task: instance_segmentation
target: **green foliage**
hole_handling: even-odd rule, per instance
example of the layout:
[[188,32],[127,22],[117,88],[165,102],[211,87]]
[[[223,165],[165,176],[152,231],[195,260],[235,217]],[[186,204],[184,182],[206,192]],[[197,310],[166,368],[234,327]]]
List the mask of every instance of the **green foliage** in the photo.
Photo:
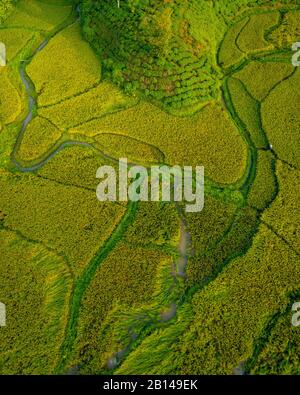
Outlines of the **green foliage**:
[[13,8],[14,3],[16,3],[16,1],[12,0],[0,0],[0,23],[3,23],[5,20],[9,15]]
[[50,121],[44,118],[38,116],[33,119],[28,125],[22,138],[20,146],[17,153],[18,158],[22,161],[33,161],[43,157],[54,145],[58,141],[62,134]]
[[17,6],[13,10],[13,11],[6,20],[5,24],[11,27],[18,27],[27,28],[32,30],[36,30],[49,31],[57,25],[61,23],[69,16],[71,12],[71,8],[67,2],[67,0],[62,4],[56,3],[57,7],[53,4],[49,4],[49,1],[45,2],[37,0],[17,0]]
[[227,267],[223,271],[216,280],[207,287],[196,293],[193,299],[193,311],[195,315],[193,322],[178,340],[175,346],[182,362],[182,367],[175,373],[190,374],[232,374],[235,368],[251,356],[256,338],[260,335],[270,317],[280,310],[284,309],[288,301],[288,291],[296,290],[299,286],[300,265],[299,258],[286,244],[265,227],[261,226],[260,230],[254,240],[252,247],[245,256],[237,258]]
[[103,244],[120,220],[124,210],[121,206],[100,202],[96,199],[94,191],[90,191],[80,188],[62,185],[48,180],[38,179],[31,175],[20,177],[11,175],[5,172],[1,172],[0,185],[1,192],[0,201],[0,206],[5,216],[4,225],[9,228],[19,232],[32,240],[40,242],[53,249],[67,258],[74,272],[77,276]]
[[248,196],[248,204],[253,207],[257,208],[259,210],[264,210],[272,201],[275,197],[277,192],[277,182],[275,174],[275,160],[274,155],[270,152],[263,151],[259,151],[256,169],[256,176],[253,184]]
[[[247,372],[270,373],[294,373],[299,371],[295,332],[288,332],[286,314],[291,295],[299,287],[298,194],[298,91],[300,72],[292,67],[290,44],[298,40],[298,11],[288,12],[296,7],[298,0],[220,0],[216,2],[200,0],[120,0],[120,8],[116,0],[83,0],[80,11],[85,36],[99,55],[99,60],[82,37],[75,11],[77,0],[20,0],[14,9],[8,0],[0,2],[0,40],[7,44],[9,64],[0,73],[1,168],[0,173],[0,265],[2,276],[0,298],[9,307],[9,326],[0,330],[0,370],[4,373],[42,374],[61,373],[106,373],[109,357],[121,362],[113,373],[127,374],[215,373],[230,374],[247,359]],[[205,166],[206,178],[205,208],[201,213],[188,214],[179,221],[178,207],[172,203],[99,203],[95,195],[97,167],[111,162],[102,153],[115,158],[126,156],[133,162],[149,165],[154,162],[180,165]],[[30,58],[26,70],[33,82],[30,86],[39,106],[33,108],[34,117],[20,140],[21,121],[28,115],[27,102],[19,77],[20,60]],[[40,165],[30,175],[13,166],[11,159],[21,159]],[[221,81],[228,81],[229,93],[221,100]],[[259,149],[268,144],[264,131],[273,146],[273,152]],[[43,40],[46,45],[40,52],[34,53]],[[187,279],[178,269],[184,264]],[[152,104],[139,99],[140,94]],[[284,335],[290,344],[283,344]],[[277,165],[275,178],[274,157]]]
[[289,78],[274,88],[270,94],[263,103],[261,111],[262,115],[262,121],[263,127],[267,135],[269,141],[279,158],[299,168],[300,166],[300,159],[299,155],[300,149],[300,141],[298,137],[298,133],[300,121],[300,115],[298,110],[299,94],[297,88],[299,85],[300,70],[295,69],[295,73]]
[[[134,92],[139,91],[152,100],[162,103],[165,108],[175,110],[209,101],[217,97],[218,76],[216,72],[212,50],[215,46],[212,35],[207,33],[201,36],[196,33],[197,25],[204,20],[202,10],[195,1],[190,7],[187,2],[169,1],[163,3],[152,0],[137,1],[133,4],[124,0],[119,8],[109,0],[101,0],[93,1],[85,0],[83,7],[84,32],[87,39],[92,45],[103,60],[104,74],[128,92]],[[187,15],[194,31],[190,34],[188,21],[183,18],[184,11],[191,11]],[[205,15],[209,14],[210,8],[205,7]],[[197,12],[188,9],[194,6]],[[184,74],[189,69],[189,75]]]
[[256,14],[252,16],[247,24],[241,32],[236,41],[237,46],[242,52],[249,53],[257,51],[273,49],[271,45],[265,40],[264,36],[266,32],[279,22],[280,13],[275,12],[268,13]]
[[174,205],[169,203],[141,202],[134,223],[128,228],[125,239],[128,242],[133,245],[138,245],[140,244],[146,247],[147,245],[158,244],[162,245],[167,244],[172,244],[176,247],[178,243],[180,226],[178,214]]
[[128,158],[129,161],[133,163],[140,163],[144,164],[155,163],[160,163],[164,161],[164,156],[162,152],[157,148],[153,146],[136,139],[126,136],[117,134],[107,133],[101,133],[94,137],[95,142],[94,145],[103,152],[114,158]]
[[294,169],[278,160],[276,168],[276,173],[279,184],[279,193],[272,205],[265,211],[262,217],[264,221],[270,225],[276,232],[280,236],[285,240],[299,253],[300,252],[299,239],[298,241],[300,219],[299,212],[299,180],[300,174],[299,170]]
[[300,40],[300,11],[298,10],[296,11],[292,11],[285,14],[282,22],[280,26],[270,34],[269,38],[272,43],[278,48],[285,48],[290,49],[291,45],[296,42]]
[[[300,372],[299,367],[300,339],[299,334],[299,328],[291,326],[291,319],[292,311],[290,304],[284,313],[275,316],[276,320],[274,326],[267,326],[268,331],[259,339],[260,341],[257,347],[259,347],[259,351],[254,360],[251,361],[250,374],[259,375],[299,375]],[[300,299],[293,298],[292,301]]]
[[170,260],[164,252],[151,248],[144,248],[120,243],[102,264],[95,276],[92,283],[87,292],[81,307],[77,342],[75,348],[79,358],[78,362],[82,365],[81,373],[89,374],[96,371],[99,372],[105,367],[109,357],[108,342],[109,337],[105,331],[105,319],[107,319],[109,311],[112,310],[112,315],[117,314],[117,310],[118,306],[127,306],[127,309],[140,306],[146,303],[150,303],[154,292],[157,272],[159,267],[166,264],[166,260],[170,265]]
[[76,186],[89,189],[95,191],[99,181],[95,176],[98,168],[103,165],[105,165],[103,158],[96,154],[95,150],[91,148],[78,146],[67,146],[57,154],[38,171],[38,175],[47,179],[56,181],[63,184]]
[[67,129],[77,125],[82,124],[92,119],[99,118],[107,114],[122,110],[135,104],[136,100],[126,96],[110,83],[104,82],[93,88],[89,89],[86,93],[72,97],[58,104],[39,109],[38,114],[49,119],[60,129]]
[[[1,327],[0,336],[0,374],[51,374],[57,361],[60,346],[64,336],[65,327],[68,317],[68,303],[71,291],[71,277],[68,267],[62,258],[42,245],[28,240],[20,234],[5,230],[0,228],[0,265],[1,277],[0,298],[1,302],[5,303],[7,316],[6,327]],[[3,212],[0,204],[0,217]]]
[[260,118],[260,108],[259,104],[251,97],[243,85],[240,81],[234,78],[230,78],[228,81],[228,86],[232,102],[239,117],[245,125],[253,143],[259,148],[266,147],[268,144],[267,140],[262,130]]
[[187,273],[191,285],[202,284],[207,282],[215,277],[232,258],[243,254],[249,247],[258,225],[258,219],[256,211],[248,207],[243,207],[236,215],[230,226],[215,246],[205,251],[201,255],[197,255],[190,260]]
[[6,56],[8,62],[12,60],[21,50],[29,41],[33,36],[33,32],[23,29],[18,29],[16,28],[12,29],[6,28],[8,29],[0,29],[0,42],[5,43],[6,49]]
[[236,210],[236,206],[231,203],[226,204],[221,200],[212,197],[208,195],[205,199],[205,203],[203,211],[196,213],[186,213],[187,224],[187,228],[192,240],[192,251],[193,255],[197,255],[202,254],[214,246],[222,237],[231,224],[234,214]]
[[[38,53],[36,55],[28,66],[27,71],[35,86],[38,94],[38,105],[42,106],[54,104],[70,97],[84,92],[88,89],[93,87],[99,84],[101,77],[101,71],[99,62],[87,43],[82,40],[79,25],[76,23],[66,29],[51,39],[47,46]],[[47,61],[50,57],[51,61]]]
[[13,122],[17,118],[21,111],[21,102],[19,93],[15,87],[10,80],[8,72],[4,69],[5,70],[0,71],[0,124],[8,124]]
[[238,48],[236,44],[236,40],[239,35],[241,31],[248,22],[248,18],[244,18],[228,29],[225,36],[220,48],[218,56],[220,65],[226,68],[234,65],[235,64],[240,62],[245,56],[242,51]]
[[115,113],[83,125],[70,131],[91,137],[103,132],[125,135],[159,148],[165,156],[165,162],[170,164],[195,166],[204,165],[206,170],[206,175],[215,181],[224,184],[232,183],[241,178],[244,173],[246,165],[246,145],[231,119],[222,107],[213,104],[206,107],[192,117],[175,117],[150,104],[142,102],[138,105],[122,112]]
[[[294,72],[294,66],[290,63],[280,63],[260,61],[255,61],[246,65],[242,70],[237,72],[234,76],[242,81],[247,88],[247,89],[253,97],[255,99],[259,101],[263,101],[269,94],[276,84],[285,79],[289,76]],[[289,56],[289,60],[292,58]]]

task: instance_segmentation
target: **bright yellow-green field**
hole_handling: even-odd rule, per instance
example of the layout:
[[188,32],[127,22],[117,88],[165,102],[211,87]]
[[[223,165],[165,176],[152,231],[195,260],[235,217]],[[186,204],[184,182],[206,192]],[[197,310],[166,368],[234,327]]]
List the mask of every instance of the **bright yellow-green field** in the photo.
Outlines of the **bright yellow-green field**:
[[221,46],[219,53],[219,63],[225,68],[233,65],[240,62],[244,57],[243,52],[238,48],[236,44],[236,40],[242,30],[248,22],[248,17],[238,22],[230,28],[227,31]]
[[38,116],[31,121],[27,127],[17,154],[19,158],[23,161],[32,161],[36,160],[41,157],[50,149],[61,136],[62,132],[53,125],[50,121],[45,118]]
[[272,227],[276,233],[288,243],[299,255],[300,249],[298,236],[299,234],[299,225],[300,221],[299,214],[299,180],[300,174],[299,170],[293,169],[288,165],[278,161],[276,165],[276,173],[279,183],[279,193],[272,205],[264,212],[262,219]]
[[52,372],[57,362],[59,351],[64,335],[64,330],[68,316],[68,306],[71,289],[71,274],[66,261],[52,250],[27,238],[21,233],[0,228],[0,235],[1,240],[0,247],[0,262],[1,278],[0,301],[6,305],[7,315],[6,327],[1,327],[0,336],[1,343],[0,368],[2,374],[48,374]]
[[59,129],[67,129],[84,123],[92,119],[99,118],[112,113],[120,111],[135,104],[136,104],[136,99],[127,96],[113,85],[107,82],[102,82],[96,87],[89,90],[81,95],[73,97],[59,104],[44,108],[40,108],[39,114],[51,120]]
[[[28,75],[32,79],[38,94],[38,105],[43,106],[57,103],[62,100],[84,92],[89,89],[98,84],[101,78],[101,66],[97,58],[88,44],[82,40],[79,23],[75,23],[67,28],[50,40],[49,44],[41,51],[37,54],[27,68]],[[51,62],[46,61],[50,56]]]
[[195,295],[193,299],[193,311],[195,315],[193,323],[188,331],[178,340],[178,345],[174,345],[178,350],[185,362],[181,369],[180,373],[186,373],[190,371],[191,367],[196,374],[210,374],[214,373],[225,374],[231,374],[237,366],[251,356],[252,351],[255,340],[263,331],[270,317],[289,303],[288,291],[297,290],[299,285],[298,280],[300,273],[300,261],[298,256],[279,238],[265,226],[261,226],[259,232],[254,239],[252,247],[245,256],[234,260],[210,286]]
[[273,147],[279,158],[298,168],[300,167],[300,160],[299,156],[300,148],[299,132],[300,116],[298,109],[299,98],[299,94],[296,87],[298,86],[299,82],[300,70],[297,70],[291,77],[275,87],[263,103],[261,108],[262,122],[263,127],[268,137],[270,143]]
[[94,137],[96,147],[106,154],[112,157],[119,158],[126,158],[132,163],[160,163],[164,162],[164,154],[157,148],[148,144],[131,137],[118,134],[106,133],[101,133]]
[[0,177],[1,194],[0,199],[0,207],[4,214],[4,224],[7,228],[19,232],[31,240],[44,244],[66,257],[75,274],[78,275],[109,236],[124,213],[124,208],[119,205],[112,205],[107,202],[99,202],[95,196],[95,192],[85,190],[79,187],[66,186],[60,183],[40,178],[36,179],[33,175],[25,175],[20,178],[1,170]]
[[[120,243],[107,260],[103,262],[88,291],[82,303],[78,327],[79,335],[75,347],[75,361],[84,361],[84,372],[88,374],[103,369],[114,352],[120,351],[121,345],[115,344],[112,340],[112,333],[107,333],[105,327],[113,324],[116,315],[132,310],[141,308],[145,305],[151,307],[154,303],[153,295],[156,289],[156,284],[159,279],[158,274],[162,267],[170,268],[171,260],[165,253],[154,248],[143,248]],[[111,318],[109,312],[115,313]]]
[[0,30],[0,42],[5,43],[6,47],[6,54],[8,62],[12,60],[26,45],[33,36],[33,32],[29,30],[20,28],[12,28],[14,29],[6,28]]
[[8,73],[5,69],[0,71],[0,90],[1,94],[0,99],[0,123],[4,124],[8,124],[13,122],[17,118],[21,111],[21,101],[20,96],[17,90],[10,80]]
[[244,69],[235,74],[235,77],[241,80],[247,87],[250,93],[256,100],[261,101],[265,99],[266,97],[274,87],[278,83],[292,74],[295,70],[291,63],[261,62],[257,61],[249,63]]
[[[0,1],[0,39],[7,47],[7,66],[0,69],[0,298],[7,308],[7,326],[0,328],[0,374],[249,374],[300,374],[298,331],[291,327],[291,306],[299,297],[300,254],[299,241],[299,100],[300,68],[293,67],[291,44],[300,40],[299,7],[296,1],[243,0],[135,1],[134,10],[123,2],[104,0],[87,1],[79,7],[71,0],[6,0],[6,15]],[[204,209],[200,212],[186,213],[186,202],[100,202],[97,198],[97,168],[108,164],[117,172],[120,157],[128,159],[129,166],[160,164],[205,167]]]
[[142,103],[138,105],[119,113],[95,120],[71,130],[74,133],[78,133],[89,136],[94,136],[100,133],[111,133],[129,136],[159,148],[165,156],[165,163],[196,166],[200,164],[204,165],[208,176],[215,181],[222,184],[230,184],[241,178],[245,171],[247,158],[247,151],[246,144],[230,118],[222,107],[218,105],[209,105],[197,114],[191,117],[175,117],[168,114],[153,105],[146,103]]
[[280,15],[278,12],[273,12],[271,13],[265,13],[253,15],[243,29],[241,33],[236,41],[238,48],[243,52],[249,53],[250,52],[262,50],[272,49],[272,45],[266,41],[264,36],[266,31],[278,23]]
[[70,15],[71,11],[71,7],[67,5],[58,7],[54,4],[49,4],[50,2],[41,1],[37,0],[20,0],[14,12],[5,22],[6,26],[27,28],[31,30],[38,30],[47,31],[51,30],[61,23]]

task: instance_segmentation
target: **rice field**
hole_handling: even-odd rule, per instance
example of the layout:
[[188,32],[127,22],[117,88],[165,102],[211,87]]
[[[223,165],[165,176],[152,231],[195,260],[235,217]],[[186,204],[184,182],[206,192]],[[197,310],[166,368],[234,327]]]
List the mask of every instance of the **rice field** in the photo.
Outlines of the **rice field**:
[[[0,2],[0,39],[7,47],[7,66],[0,69],[0,301],[7,305],[7,327],[0,327],[0,373],[5,374],[227,374],[299,374],[299,345],[297,328],[290,328],[290,308],[299,294],[299,94],[300,70],[291,65],[291,44],[299,40],[299,0],[240,0],[209,2],[196,0],[160,2],[156,0],[114,3],[109,0],[86,2],[79,7],[71,0],[15,1]],[[185,205],[172,202],[99,202],[96,196],[97,168],[110,164],[116,171],[120,157],[127,157],[129,163],[149,167],[153,164],[205,166],[205,199],[203,212],[185,213]]]
[[223,108],[219,105],[209,105],[197,114],[191,117],[175,117],[148,103],[142,103],[129,109],[90,122],[71,130],[71,132],[92,137],[101,133],[110,133],[124,135],[158,148],[163,152],[166,164],[174,164],[196,166],[200,163],[205,166],[208,176],[216,182],[222,184],[232,184],[244,175],[247,158],[247,149],[244,140]]
[[[57,103],[80,93],[84,93],[87,90],[97,85],[101,79],[101,67],[99,61],[93,53],[89,45],[81,39],[80,27],[78,23],[75,23],[68,27],[51,39],[48,45],[37,54],[27,68],[28,75],[33,82],[38,96],[38,105],[43,106]],[[51,63],[45,60],[51,57]]]

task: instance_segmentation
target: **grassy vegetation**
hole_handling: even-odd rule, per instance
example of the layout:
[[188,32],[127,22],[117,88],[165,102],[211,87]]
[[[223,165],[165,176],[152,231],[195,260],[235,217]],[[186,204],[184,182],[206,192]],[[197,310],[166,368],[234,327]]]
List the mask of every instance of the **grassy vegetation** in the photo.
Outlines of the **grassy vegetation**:
[[[276,315],[275,324],[269,328],[267,325],[268,332],[264,333],[264,337],[261,337],[261,342],[257,347],[257,355],[255,355],[248,368],[250,374],[261,375],[299,375],[298,357],[300,350],[298,327],[291,327],[291,305],[289,305],[285,312]],[[293,296],[292,300],[298,300],[297,296]]]
[[51,3],[37,0],[18,0],[17,5],[9,17],[5,20],[5,25],[12,27],[18,27],[27,28],[31,30],[36,30],[49,31],[57,25],[61,23],[69,16],[71,12],[71,8],[67,1],[65,2],[66,6],[55,7],[59,4],[56,1]]
[[95,191],[99,181],[95,177],[97,169],[106,163],[101,157],[97,156],[94,150],[88,147],[74,146],[65,147],[65,148],[54,156],[53,158],[38,171],[38,175],[47,179],[53,180],[66,185],[72,185],[84,188],[88,188]]
[[21,161],[33,161],[44,156],[61,136],[62,132],[58,129],[48,120],[44,118],[38,116],[31,121],[26,129],[19,148],[17,154]]
[[242,82],[235,78],[230,78],[228,81],[228,86],[232,102],[237,113],[239,117],[245,125],[253,143],[254,143],[257,148],[260,148],[268,146],[268,142],[266,138],[262,129],[260,118],[260,107],[259,103],[254,100],[249,94]]
[[249,92],[253,98],[259,101],[264,100],[277,83],[285,79],[289,76],[294,72],[294,68],[291,63],[280,63],[260,61],[255,61],[250,63],[245,67],[234,75],[236,78],[240,79],[247,88]]
[[278,161],[276,167],[276,173],[279,184],[279,193],[272,205],[264,212],[262,219],[272,227],[278,235],[288,242],[299,254],[300,248],[298,240],[299,224],[299,177],[300,175],[298,170],[292,168],[288,165]]
[[174,205],[169,203],[165,203],[141,202],[133,224],[128,229],[126,233],[125,240],[133,246],[136,245],[142,245],[146,247],[148,245],[156,244],[160,245],[171,244],[176,247],[179,241],[179,234],[180,224],[177,211]]
[[238,22],[228,29],[225,36],[219,51],[218,58],[220,65],[225,68],[232,66],[235,64],[240,62],[245,56],[243,52],[237,47],[236,42],[237,39],[242,30],[248,22],[248,18],[245,18]]
[[300,37],[300,11],[296,9],[295,11],[287,12],[284,16],[282,24],[274,31],[270,34],[269,38],[272,43],[278,48],[286,48],[290,49],[291,45],[295,42],[299,41]]
[[192,257],[189,263],[187,271],[188,278],[191,286],[196,286],[200,284],[205,284],[215,278],[218,274],[234,257],[239,256],[246,252],[252,241],[253,236],[257,230],[258,222],[257,211],[248,207],[245,207],[237,212],[230,225],[226,230],[223,235],[216,243],[206,250],[199,254]]
[[[85,0],[81,4],[81,24],[76,20],[75,3],[70,0],[20,0],[15,7],[9,0],[0,2],[0,38],[7,46],[9,64],[0,73],[0,256],[1,280],[0,301],[9,306],[8,327],[0,330],[0,371],[4,373],[79,373],[230,374],[244,361],[249,373],[299,373],[296,332],[288,329],[287,310],[299,286],[298,197],[298,92],[300,73],[292,67],[290,43],[298,41],[299,0],[220,0],[216,2],[193,0],[119,0]],[[181,165],[204,165],[206,174],[205,207],[201,213],[187,214],[172,203],[100,203],[95,196],[97,167],[107,164],[117,165],[109,157],[129,157],[130,162],[143,164],[162,163]],[[33,119],[23,131],[21,121],[30,115],[24,85],[20,78],[24,58],[28,59],[25,76],[33,98]],[[187,264],[182,273],[178,268],[187,258]],[[117,368],[108,371],[108,360]],[[28,162],[37,166],[21,168]]]
[[0,23],[2,24],[9,15],[13,8],[15,1],[11,0],[1,0],[0,3]]
[[136,100],[125,95],[111,83],[103,82],[96,87],[91,89],[87,92],[64,101],[61,103],[48,107],[39,109],[39,114],[51,120],[59,129],[67,129],[86,122],[92,119],[99,118],[107,114],[113,113],[136,104]]
[[94,139],[95,142],[94,145],[103,152],[108,155],[114,158],[128,158],[129,161],[133,163],[142,163],[146,164],[153,163],[160,163],[164,161],[164,154],[157,148],[148,144],[138,140],[130,137],[117,134],[106,133],[102,133],[95,136]]
[[0,70],[0,90],[1,94],[0,99],[0,124],[8,124],[13,122],[17,118],[21,111],[21,101],[19,93],[13,84],[11,83],[8,72],[5,70]]
[[[208,196],[205,198],[205,205],[203,211],[199,213],[186,214],[187,228],[192,240],[193,255],[197,255],[203,253],[217,243],[232,223],[234,214],[237,208],[233,203],[226,203],[221,200]],[[190,265],[188,269],[190,271]]]
[[[0,370],[1,374],[51,374],[58,358],[60,345],[63,340],[65,326],[67,321],[68,309],[68,301],[70,294],[72,280],[68,268],[63,259],[40,244],[34,243],[16,233],[5,230],[1,226],[0,233],[0,260],[1,278],[0,301],[6,305],[7,313],[7,326],[2,328],[0,332]],[[0,205],[0,212],[3,216],[2,205]]]
[[242,52],[249,53],[261,50],[267,50],[272,49],[272,45],[265,40],[264,36],[267,31],[274,26],[278,24],[280,15],[278,12],[268,13],[256,14],[252,16],[247,24],[239,36],[236,42],[238,47]]
[[158,269],[162,265],[170,264],[170,259],[166,254],[159,250],[134,246],[129,246],[126,244],[120,243],[103,263],[97,272],[92,283],[87,292],[81,307],[76,348],[78,355],[78,363],[82,366],[81,373],[87,373],[98,372],[105,368],[109,356],[109,352],[104,325],[110,310],[117,314],[118,307],[122,306],[126,309],[136,308],[145,304],[150,304],[153,295]]
[[277,191],[277,182],[275,174],[275,160],[274,155],[270,152],[262,151],[258,151],[258,158],[256,170],[256,176],[253,184],[248,196],[248,204],[253,207],[257,208],[259,210],[264,210],[272,202],[276,195]]
[[4,29],[0,29],[0,42],[5,43],[6,49],[6,53],[7,61],[10,62],[26,45],[33,36],[33,33],[30,31],[25,29],[21,29],[16,28],[12,29],[8,29],[2,28]]
[[[77,22],[51,39],[47,46],[38,53],[27,67],[27,71],[36,88],[38,95],[38,105],[42,106],[54,104],[72,96],[82,93],[98,84],[101,78],[101,72],[100,63],[87,43],[81,39],[80,27]],[[47,61],[51,57],[51,62]]]
[[280,309],[284,309],[288,302],[287,290],[296,290],[298,286],[299,267],[299,257],[266,227],[262,226],[253,243],[252,247],[245,256],[235,259],[211,285],[196,294],[193,299],[194,312],[195,316],[189,330],[185,332],[173,347],[181,354],[182,366],[177,373],[214,374],[232,374],[234,368],[251,356],[255,340],[260,334],[270,317]]
[[300,122],[300,118],[298,110],[298,103],[299,99],[295,84],[299,79],[300,73],[297,71],[288,79],[284,81],[279,85],[275,87],[265,101],[263,102],[261,110],[263,127],[268,137],[269,141],[279,158],[299,168],[300,164],[299,159],[300,141],[297,136],[297,132]]
[[99,202],[95,197],[95,192],[88,191],[81,188],[69,187],[43,179],[37,179],[31,175],[20,177],[1,172],[0,186],[2,191],[0,199],[0,205],[5,215],[5,226],[20,232],[30,239],[41,242],[67,257],[67,258],[77,276],[87,264],[118,223],[124,211],[122,206]]
[[175,117],[168,114],[148,103],[143,103],[119,113],[112,114],[100,119],[90,122],[72,130],[72,132],[94,137],[98,133],[110,133],[126,135],[159,148],[165,156],[165,161],[170,164],[197,166],[201,164],[205,166],[207,175],[215,181],[224,184],[232,183],[242,177],[246,166],[246,146],[235,126],[223,108],[218,105],[209,105],[192,117]]

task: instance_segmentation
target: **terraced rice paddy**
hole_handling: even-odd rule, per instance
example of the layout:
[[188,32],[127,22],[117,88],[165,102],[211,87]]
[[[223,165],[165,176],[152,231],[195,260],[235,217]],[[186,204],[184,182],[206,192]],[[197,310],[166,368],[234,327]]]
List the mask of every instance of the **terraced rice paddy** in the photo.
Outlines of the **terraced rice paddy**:
[[[247,374],[299,374],[300,332],[290,324],[292,302],[300,300],[299,195],[299,70],[291,65],[291,43],[300,40],[299,22],[300,8],[296,1],[220,1],[213,5],[200,1],[149,1],[148,13],[137,4],[133,12],[103,0],[102,16],[86,5],[79,7],[72,1],[19,0],[15,7],[9,2],[0,11],[0,42],[7,44],[7,66],[0,69],[0,299],[7,307],[7,326],[0,329],[0,374],[63,374],[73,372],[85,374],[233,374],[240,365]],[[116,166],[120,156],[135,164],[204,165],[206,174],[205,207],[202,212],[186,214],[182,206],[174,203],[99,202],[96,198],[96,170],[102,165]],[[133,29],[139,29],[141,44],[132,38]],[[156,33],[147,42],[145,35],[155,25]],[[129,21],[123,30],[116,36],[116,27]]]

